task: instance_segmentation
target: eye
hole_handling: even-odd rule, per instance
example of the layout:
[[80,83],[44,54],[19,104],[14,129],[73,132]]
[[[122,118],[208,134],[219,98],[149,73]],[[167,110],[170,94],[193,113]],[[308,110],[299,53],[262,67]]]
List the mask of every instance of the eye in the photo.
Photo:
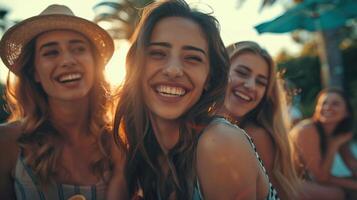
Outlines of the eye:
[[249,76],[249,72],[243,69],[238,69],[234,71],[240,76],[243,77],[248,77]]
[[266,87],[268,83],[267,80],[263,79],[257,79],[256,82],[258,85]]
[[59,51],[54,49],[50,49],[52,50],[45,50],[42,54],[42,56],[47,57],[51,57],[55,56],[59,54]]
[[81,45],[77,45],[77,46],[72,47],[72,52],[75,53],[81,53],[86,52],[87,48],[85,46]]
[[156,59],[161,59],[165,57],[166,55],[164,51],[158,50],[149,50],[148,54],[151,58]]
[[191,56],[187,56],[186,55],[185,60],[192,62],[197,62],[202,63],[203,61],[203,60],[200,56],[190,55]]

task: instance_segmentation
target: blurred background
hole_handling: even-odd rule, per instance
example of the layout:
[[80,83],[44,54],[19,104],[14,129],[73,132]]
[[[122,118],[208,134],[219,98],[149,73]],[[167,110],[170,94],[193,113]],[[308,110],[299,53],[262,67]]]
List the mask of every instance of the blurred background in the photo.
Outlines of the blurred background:
[[[190,5],[204,12],[213,14],[219,21],[221,26],[221,34],[225,45],[242,40],[252,40],[257,42],[267,49],[272,55],[277,63],[280,76],[284,78],[291,102],[291,115],[295,122],[312,115],[316,94],[323,88],[329,86],[343,88],[349,96],[353,105],[355,115],[357,111],[357,0],[223,0],[186,0]],[[119,85],[125,74],[125,56],[130,44],[128,40],[134,29],[139,16],[139,11],[152,0],[64,0],[34,0],[30,1],[22,0],[0,0],[0,36],[10,27],[24,19],[38,14],[49,5],[54,3],[66,5],[72,9],[76,15],[94,21],[108,31],[115,41],[116,51],[112,59],[106,68],[106,76],[113,86]],[[0,60],[0,94],[3,98],[4,85],[8,71]],[[8,115],[4,106],[4,101],[0,97],[0,123],[5,121]]]
[[[348,94],[356,110],[357,104],[357,7],[356,0],[253,0],[225,0],[224,2],[217,0],[187,0],[190,5],[204,12],[211,13],[218,19],[221,25],[221,32],[224,43],[228,45],[234,42],[244,40],[253,40],[258,42],[270,52],[277,63],[280,74],[285,80],[292,102],[291,114],[293,118],[297,120],[311,115],[315,102],[315,97],[318,91],[327,86],[342,87]],[[30,2],[23,0],[0,0],[0,36],[10,27],[25,18],[39,14],[47,6],[54,3],[67,5],[79,16],[96,22],[110,33],[116,43],[116,52],[106,70],[107,77],[113,86],[120,84],[125,74],[124,65],[126,52],[130,44],[128,41],[134,29],[139,16],[138,11],[153,0],[106,0],[102,1],[94,0],[73,1],[69,0],[35,0]],[[8,71],[1,61],[0,66],[0,79],[1,87],[0,92],[3,92],[3,87]],[[0,121],[5,121],[7,112],[1,112]],[[301,13],[307,13],[306,16],[296,16]],[[348,12],[349,16],[339,16]],[[334,19],[337,23],[332,23]],[[4,103],[1,98],[0,103]]]

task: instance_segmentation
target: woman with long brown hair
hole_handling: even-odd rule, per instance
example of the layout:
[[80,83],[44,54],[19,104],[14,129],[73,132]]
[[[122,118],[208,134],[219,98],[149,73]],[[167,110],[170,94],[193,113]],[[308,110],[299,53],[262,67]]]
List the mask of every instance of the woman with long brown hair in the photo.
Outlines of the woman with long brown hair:
[[[308,199],[324,198],[322,199],[356,199],[357,195],[357,160],[350,151],[349,145],[353,135],[353,110],[347,96],[342,90],[335,88],[326,88],[319,93],[317,97],[317,101],[314,113],[311,119],[304,120],[296,125],[291,132],[293,140],[296,146],[296,159],[298,162],[301,176],[306,180],[304,188],[310,192],[305,192],[312,197]],[[337,153],[340,153],[346,165],[352,171],[352,176],[348,177],[338,177],[331,174],[333,162]],[[312,188],[312,184],[317,185]]]
[[3,35],[0,45],[0,52],[3,62],[15,76],[9,75],[7,84],[6,99],[11,112],[10,118],[7,124],[0,125],[0,143],[2,147],[0,159],[1,172],[0,199],[11,199],[15,197],[19,199],[67,199],[73,196],[79,196],[89,199],[106,199],[107,186],[109,185],[111,168],[115,167],[114,162],[118,157],[110,132],[110,120],[107,115],[108,97],[108,85],[104,78],[104,67],[113,54],[114,48],[113,41],[107,32],[94,23],[74,15],[68,7],[60,5],[50,5],[41,14],[22,21],[11,28]]
[[127,72],[124,83],[120,89],[114,127],[116,141],[126,156],[126,163],[124,169],[129,198],[140,196],[145,199],[269,199],[276,197],[275,190],[269,187],[268,178],[258,160],[248,138],[243,131],[222,118],[214,116],[215,109],[222,104],[226,85],[229,60],[224,46],[219,34],[218,23],[212,16],[191,9],[184,1],[175,0],[157,2],[145,7],[140,21],[132,39],[132,45],[127,56]]

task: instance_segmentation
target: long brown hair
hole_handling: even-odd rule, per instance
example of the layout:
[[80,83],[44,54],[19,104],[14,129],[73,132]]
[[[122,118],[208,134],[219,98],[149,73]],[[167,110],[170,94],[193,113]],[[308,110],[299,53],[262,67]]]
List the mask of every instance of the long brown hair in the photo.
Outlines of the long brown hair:
[[227,47],[228,52],[231,60],[244,53],[252,53],[259,56],[264,59],[268,66],[269,75],[267,88],[261,102],[252,110],[245,115],[239,123],[244,128],[248,123],[252,123],[266,130],[272,137],[275,148],[272,174],[277,181],[279,185],[283,190],[278,192],[283,193],[282,197],[288,197],[293,200],[297,196],[296,186],[298,183],[298,177],[294,168],[292,153],[292,145],[288,135],[289,121],[287,121],[288,117],[286,111],[286,96],[282,88],[282,84],[280,79],[277,79],[276,71],[274,62],[270,54],[257,43],[250,41],[243,41],[241,42],[235,43]]
[[[125,173],[130,197],[135,196],[141,187],[145,199],[168,199],[170,195],[175,194],[177,199],[191,199],[196,178],[195,163],[195,151],[197,140],[199,133],[195,128],[199,125],[205,125],[209,123],[212,118],[210,112],[215,104],[219,105],[223,103],[223,98],[227,81],[227,76],[229,65],[229,59],[219,34],[219,29],[217,20],[212,16],[197,11],[191,10],[187,4],[181,0],[168,0],[154,3],[148,6],[143,10],[141,19],[132,38],[132,45],[127,55],[126,71],[126,75],[124,83],[119,91],[119,100],[116,111],[114,127],[115,139],[120,148],[125,152],[127,162],[125,168]],[[208,87],[204,91],[197,103],[182,116],[180,117],[179,140],[177,144],[168,152],[167,160],[169,164],[169,173],[167,176],[162,173],[158,158],[163,153],[155,137],[152,126],[148,117],[148,111],[143,101],[142,90],[140,84],[140,79],[142,76],[142,68],[148,44],[149,44],[152,31],[157,23],[164,18],[173,16],[182,17],[191,20],[197,24],[205,35],[209,50],[210,68]]]
[[[61,165],[59,160],[62,149],[59,141],[63,139],[54,126],[49,115],[50,109],[48,102],[47,96],[40,83],[37,83],[34,78],[34,66],[35,48],[36,36],[25,46],[19,62],[22,64],[22,70],[14,77],[9,73],[7,80],[6,92],[5,97],[7,101],[7,105],[11,113],[8,121],[20,121],[22,126],[22,134],[18,140],[20,146],[29,150],[26,156],[26,162],[34,171],[41,183],[46,183],[55,176],[58,169]],[[111,129],[109,125],[110,118],[107,114],[109,84],[104,79],[103,66],[95,66],[96,72],[95,83],[90,93],[89,131],[89,135],[93,135],[96,140],[97,155],[91,166],[94,174],[99,176],[103,176],[105,171],[109,166],[109,156],[104,148],[106,140],[103,133],[108,133]],[[98,59],[96,51],[93,46],[92,48],[96,63]]]

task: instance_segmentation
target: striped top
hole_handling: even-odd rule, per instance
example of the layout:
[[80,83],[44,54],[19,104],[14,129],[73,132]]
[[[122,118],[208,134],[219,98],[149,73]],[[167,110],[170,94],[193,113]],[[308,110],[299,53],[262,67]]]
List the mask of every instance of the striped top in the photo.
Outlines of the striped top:
[[24,161],[23,154],[22,156],[22,149],[18,157],[15,168],[15,173],[14,177],[15,181],[15,191],[17,200],[66,200],[75,195],[82,195],[87,200],[105,200],[106,194],[107,185],[104,180],[102,180],[96,184],[87,186],[74,185],[62,184],[53,182],[45,187],[41,187],[38,182],[37,178],[32,170]]
[[[251,137],[243,130],[236,125],[229,122],[229,121],[222,117],[215,117],[211,123],[222,123],[227,124],[234,127],[239,129],[243,131],[244,134],[248,140],[255,152],[255,154],[260,164],[260,165],[268,179],[269,180],[269,178],[265,168],[262,160],[258,154],[255,146]],[[279,200],[279,198],[276,190],[273,186],[270,181],[269,182],[269,192],[267,198],[266,196],[266,200]],[[197,179],[194,190],[193,200],[204,200],[203,196],[201,192],[200,185],[198,179]]]

